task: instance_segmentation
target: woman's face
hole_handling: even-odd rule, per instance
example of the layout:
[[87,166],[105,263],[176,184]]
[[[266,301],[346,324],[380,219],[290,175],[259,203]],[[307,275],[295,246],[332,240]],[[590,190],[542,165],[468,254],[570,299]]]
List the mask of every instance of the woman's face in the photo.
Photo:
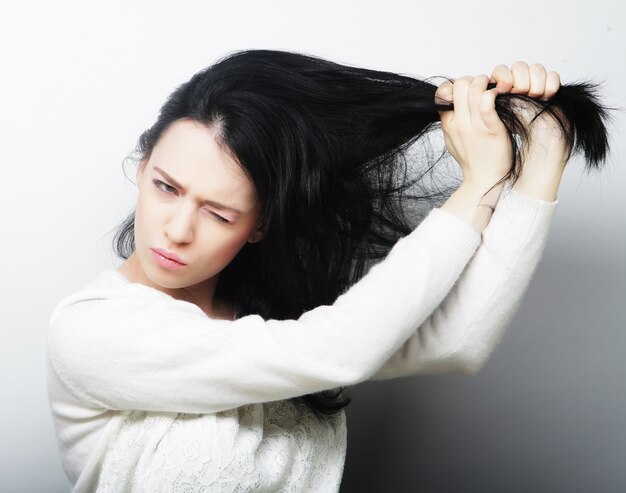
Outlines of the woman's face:
[[[191,120],[177,120],[163,134],[154,148],[149,160],[140,166],[137,173],[139,192],[135,220],[135,251],[129,260],[133,264],[130,270],[138,281],[172,294],[174,290],[199,291],[214,289],[218,274],[236,255],[246,243],[259,241],[262,237],[260,217],[261,211],[253,186],[234,159],[218,146],[209,127]],[[168,262],[154,251],[160,250],[167,255],[175,254],[184,264]]]

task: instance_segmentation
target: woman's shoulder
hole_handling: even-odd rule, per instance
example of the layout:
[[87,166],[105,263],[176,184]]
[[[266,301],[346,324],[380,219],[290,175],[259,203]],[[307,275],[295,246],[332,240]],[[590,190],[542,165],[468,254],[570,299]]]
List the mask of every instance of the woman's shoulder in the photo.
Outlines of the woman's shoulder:
[[172,298],[167,294],[144,285],[130,282],[122,273],[115,269],[102,269],[93,280],[72,292],[61,299],[54,308],[50,317],[50,323],[54,322],[61,312],[72,306],[79,304],[84,306],[87,302],[93,309],[104,306],[103,301],[123,301],[132,298],[150,299],[155,301],[160,300],[172,300]]

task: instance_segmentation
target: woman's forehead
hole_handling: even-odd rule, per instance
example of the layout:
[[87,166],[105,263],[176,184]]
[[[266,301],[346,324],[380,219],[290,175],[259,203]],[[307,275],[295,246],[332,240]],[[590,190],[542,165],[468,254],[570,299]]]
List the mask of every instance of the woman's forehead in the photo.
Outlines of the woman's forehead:
[[215,140],[215,132],[207,126],[197,122],[186,120],[174,122],[164,133],[154,149],[148,164],[152,171],[167,177],[174,185],[198,195],[201,200],[229,200],[246,209],[256,198],[254,187],[249,178],[236,160]]

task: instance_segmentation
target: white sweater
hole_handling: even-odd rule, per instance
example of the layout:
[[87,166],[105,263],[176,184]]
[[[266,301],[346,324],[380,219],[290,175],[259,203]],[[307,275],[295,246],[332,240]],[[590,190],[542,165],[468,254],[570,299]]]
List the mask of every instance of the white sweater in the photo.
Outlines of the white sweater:
[[254,314],[232,321],[211,319],[198,307],[141,284],[131,283],[117,270],[105,269],[93,282],[62,300],[51,314],[48,338],[48,393],[64,469],[76,492],[265,491],[338,492],[346,453],[346,427],[344,410],[320,422],[306,405],[292,397],[375,379],[379,380],[423,373],[458,371],[471,374],[478,370],[495,347],[518,307],[541,256],[557,203],[528,198],[506,185],[482,238],[469,224],[444,209],[434,208],[415,230],[397,242],[387,257],[329,306],[320,306],[291,321],[265,320]]

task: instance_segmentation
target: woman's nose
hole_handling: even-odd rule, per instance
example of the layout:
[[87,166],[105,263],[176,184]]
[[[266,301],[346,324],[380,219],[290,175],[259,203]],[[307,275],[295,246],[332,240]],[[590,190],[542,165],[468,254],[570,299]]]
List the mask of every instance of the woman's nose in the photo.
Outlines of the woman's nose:
[[191,205],[186,205],[181,202],[172,215],[166,225],[165,230],[166,235],[173,243],[190,243],[193,239],[193,234],[195,219],[195,211]]

